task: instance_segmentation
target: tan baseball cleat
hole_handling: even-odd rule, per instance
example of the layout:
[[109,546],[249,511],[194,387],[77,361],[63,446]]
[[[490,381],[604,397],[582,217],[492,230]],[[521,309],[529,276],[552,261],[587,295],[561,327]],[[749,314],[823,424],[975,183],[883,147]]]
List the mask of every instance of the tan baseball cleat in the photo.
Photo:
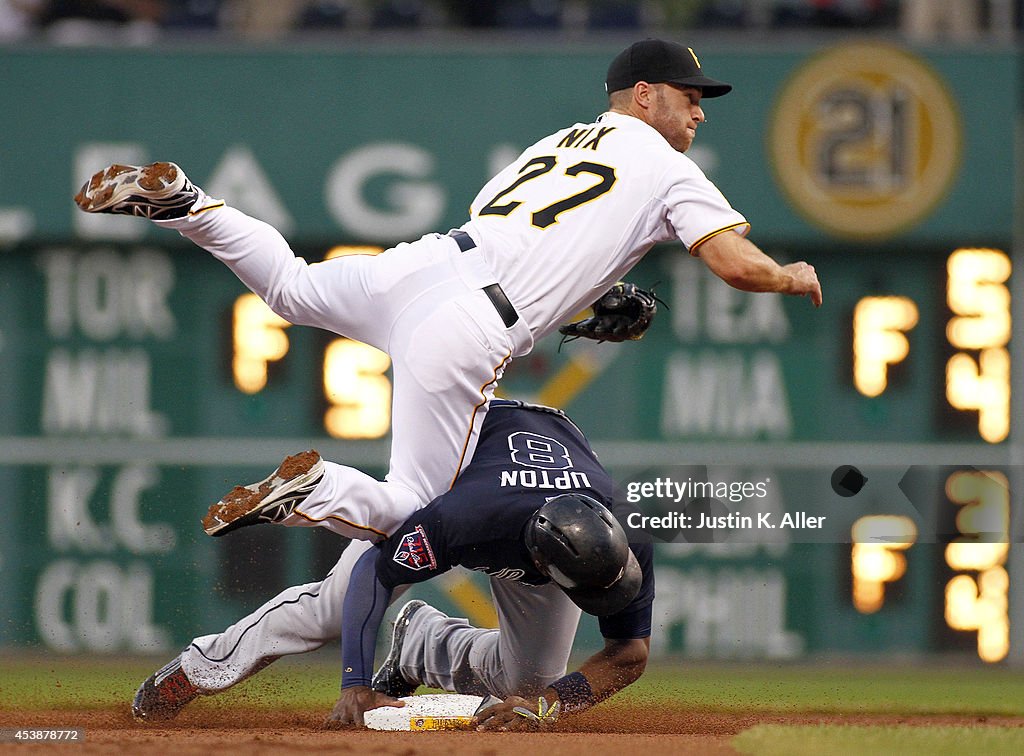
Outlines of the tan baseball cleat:
[[202,521],[204,531],[210,536],[220,536],[242,527],[263,523],[277,523],[291,515],[297,505],[303,501],[318,485],[324,474],[324,465],[321,457],[314,449],[285,458],[276,471],[260,482],[236,487],[211,507]]
[[189,181],[185,174],[175,163],[158,162],[143,166],[135,166],[115,164],[93,175],[83,186],[73,200],[84,212],[120,214],[147,218],[151,220],[169,220],[188,216],[224,205],[224,201],[211,199]]

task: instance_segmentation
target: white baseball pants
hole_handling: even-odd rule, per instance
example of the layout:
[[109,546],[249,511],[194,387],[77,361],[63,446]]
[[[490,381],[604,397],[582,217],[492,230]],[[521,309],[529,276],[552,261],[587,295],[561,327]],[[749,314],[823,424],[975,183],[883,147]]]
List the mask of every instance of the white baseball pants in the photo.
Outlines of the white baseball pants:
[[284,524],[327,527],[347,537],[376,540],[402,523],[410,514],[448,489],[472,456],[489,399],[511,359],[532,349],[532,335],[522,318],[508,329],[481,288],[497,282],[479,255],[461,251],[453,238],[431,233],[412,243],[403,243],[378,255],[347,256],[312,264],[296,256],[276,229],[227,206],[179,219],[157,223],[175,229],[220,260],[277,313],[292,323],[319,327],[368,344],[389,353],[393,364],[392,448],[389,472],[382,483],[351,467],[328,463],[323,481]]

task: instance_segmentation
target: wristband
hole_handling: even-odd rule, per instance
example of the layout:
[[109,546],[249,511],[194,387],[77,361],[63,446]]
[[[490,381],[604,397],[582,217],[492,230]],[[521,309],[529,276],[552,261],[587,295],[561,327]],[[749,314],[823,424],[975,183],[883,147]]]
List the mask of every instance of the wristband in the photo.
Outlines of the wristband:
[[596,701],[592,688],[588,680],[581,672],[577,671],[562,677],[549,685],[556,692],[562,704],[563,711],[580,711],[594,705]]
[[357,676],[351,675],[347,676],[343,674],[341,688],[342,690],[353,687],[371,687],[372,681],[365,676]]

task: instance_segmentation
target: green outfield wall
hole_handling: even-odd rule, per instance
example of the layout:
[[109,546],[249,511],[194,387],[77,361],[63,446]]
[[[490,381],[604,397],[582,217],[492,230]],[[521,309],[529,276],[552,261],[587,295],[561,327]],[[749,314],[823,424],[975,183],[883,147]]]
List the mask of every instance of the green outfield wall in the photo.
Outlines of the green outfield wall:
[[[67,196],[97,163],[174,158],[198,181],[242,207],[259,211],[298,239],[353,241],[397,240],[462,223],[467,205],[483,181],[521,149],[552,130],[595,116],[604,110],[603,75],[617,47],[590,46],[581,51],[523,50],[383,52],[377,49],[325,51],[139,51],[7,49],[0,52],[0,129],[5,145],[0,162],[0,206],[7,238],[138,238],[146,227],[76,216]],[[706,70],[736,85],[731,96],[705,102],[708,118],[692,154],[751,222],[757,238],[824,243],[837,238],[821,227],[865,204],[879,217],[890,204],[905,216],[901,221],[844,235],[959,243],[1008,233],[1013,213],[1013,128],[1020,86],[1015,53],[978,51],[912,52],[889,45],[864,42],[767,53],[721,49],[698,50]],[[798,185],[808,179],[836,197],[828,218],[808,218],[814,210]]]
[[[318,579],[333,565],[343,544],[325,534],[258,528],[213,541],[197,525],[207,505],[236,483],[260,478],[285,455],[308,447],[381,476],[386,469],[388,408],[388,374],[359,350],[339,360],[334,336],[238,313],[244,288],[213,259],[139,220],[81,215],[70,198],[86,175],[108,163],[173,159],[210,192],[280,227],[310,262],[339,245],[391,243],[459,225],[478,186],[534,139],[603,111],[602,73],[618,46],[589,45],[581,50],[155,50],[0,49],[0,576],[4,587],[0,647],[42,646],[60,652],[172,652],[194,635],[217,630],[287,585]],[[657,248],[630,278],[656,289],[666,304],[644,341],[622,345],[543,342],[506,375],[504,394],[562,406],[580,423],[621,485],[667,479],[766,483],[765,501],[725,502],[736,512],[824,516],[827,528],[734,528],[708,534],[657,528],[659,587],[653,646],[658,656],[794,659],[820,654],[871,653],[1019,652],[1017,545],[1015,484],[1021,453],[1010,324],[1022,299],[1013,275],[1021,76],[1015,50],[918,50],[854,39],[848,43],[770,51],[721,47],[697,50],[707,73],[735,84],[733,95],[705,102],[708,117],[691,155],[753,224],[752,238],[780,260],[809,259],[822,277],[827,305],[731,291],[676,245]],[[870,580],[857,570],[851,533],[859,520],[897,516],[902,536],[880,549],[890,568],[874,581],[883,598],[873,612],[857,610],[854,595]],[[242,334],[264,328],[285,335],[288,353],[265,361],[267,383],[250,394],[238,385]],[[486,584],[460,574],[421,591],[456,614],[487,622]],[[862,468],[869,483],[856,497],[839,494],[832,477],[843,464]],[[906,317],[867,327],[858,312],[897,299]],[[330,377],[353,368],[364,391],[339,396]],[[869,396],[858,378],[858,365],[881,369],[886,385]],[[967,319],[987,325],[980,340],[964,341],[950,325]],[[648,517],[685,509],[664,497],[637,505]],[[977,559],[958,559],[947,547],[959,539],[974,539]],[[973,505],[988,513],[981,524],[956,517]],[[981,499],[958,493],[965,480],[983,486]],[[585,624],[580,648],[597,643],[596,626]]]

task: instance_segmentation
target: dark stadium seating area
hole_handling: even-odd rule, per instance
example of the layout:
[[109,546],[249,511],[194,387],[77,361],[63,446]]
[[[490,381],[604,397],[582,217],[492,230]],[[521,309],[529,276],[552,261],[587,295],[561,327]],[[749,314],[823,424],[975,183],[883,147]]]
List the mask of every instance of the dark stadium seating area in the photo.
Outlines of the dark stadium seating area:
[[[33,39],[69,44],[101,41],[104,32],[115,40],[123,26],[143,31],[136,39],[149,40],[165,35],[211,35],[268,40],[299,34],[330,34],[415,31],[467,32],[496,31],[578,35],[675,30],[708,30],[727,32],[778,30],[818,30],[902,32],[915,39],[942,38],[943,32],[908,27],[911,6],[936,0],[309,0],[20,0],[16,3],[0,1],[0,40]],[[1003,40],[1020,30],[1024,11],[1024,0],[955,0],[968,10],[977,34]]]

